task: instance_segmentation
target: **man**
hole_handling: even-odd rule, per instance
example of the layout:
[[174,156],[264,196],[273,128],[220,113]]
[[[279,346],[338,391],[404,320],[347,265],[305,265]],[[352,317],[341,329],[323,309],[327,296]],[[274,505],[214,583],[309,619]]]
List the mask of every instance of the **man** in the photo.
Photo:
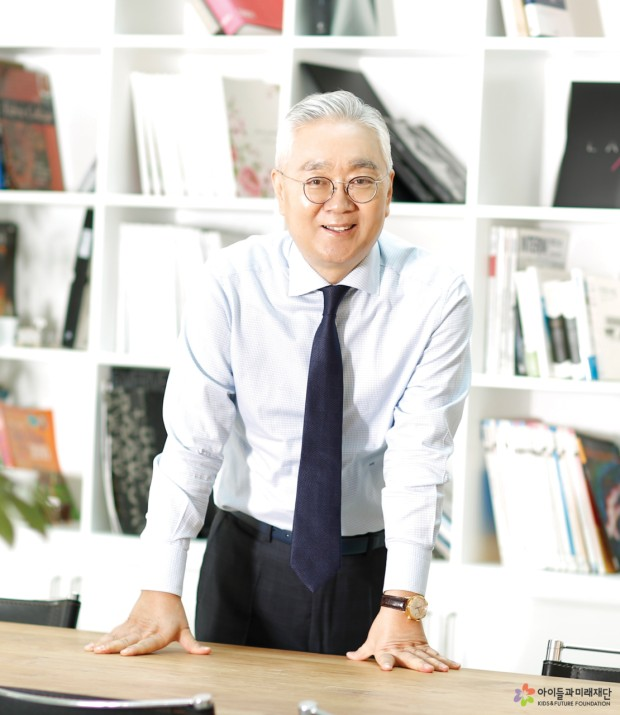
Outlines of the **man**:
[[[343,654],[356,661],[373,657],[385,671],[397,665],[428,672],[460,667],[428,646],[420,618],[425,614],[423,600],[453,442],[469,386],[470,295],[464,280],[431,255],[382,230],[391,203],[393,176],[389,135],[380,114],[346,91],[309,96],[291,109],[278,134],[273,184],[288,229],[277,235],[250,238],[223,250],[205,266],[201,282],[188,305],[166,392],[164,414],[169,439],[155,462],[146,527],[144,588],[127,621],[88,649],[100,653],[143,654],[178,640],[189,653],[206,654],[210,649],[194,640],[180,599],[188,540],[200,530],[213,482],[219,511],[210,530],[197,596],[196,635],[200,640]],[[322,320],[323,288],[343,284],[335,321],[341,355],[327,372],[343,371],[342,413],[329,408],[323,413],[330,427],[313,448],[305,446],[304,404],[321,393],[306,385],[314,335]],[[334,483],[314,493],[326,513],[336,503],[338,525],[335,571],[306,586],[297,559],[321,571],[327,560],[327,525],[301,547],[302,525],[302,463],[308,458],[321,457],[336,432],[339,497],[324,498]],[[310,528],[321,521],[323,514],[308,517]],[[311,476],[318,483],[322,468]]]

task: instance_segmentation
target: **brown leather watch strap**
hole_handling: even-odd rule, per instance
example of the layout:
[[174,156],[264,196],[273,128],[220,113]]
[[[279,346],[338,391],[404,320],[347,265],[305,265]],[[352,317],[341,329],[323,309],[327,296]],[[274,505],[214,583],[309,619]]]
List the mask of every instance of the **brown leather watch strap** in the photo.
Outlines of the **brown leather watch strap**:
[[409,599],[406,597],[401,597],[383,594],[381,598],[381,606],[384,606],[404,611],[406,610],[407,603]]

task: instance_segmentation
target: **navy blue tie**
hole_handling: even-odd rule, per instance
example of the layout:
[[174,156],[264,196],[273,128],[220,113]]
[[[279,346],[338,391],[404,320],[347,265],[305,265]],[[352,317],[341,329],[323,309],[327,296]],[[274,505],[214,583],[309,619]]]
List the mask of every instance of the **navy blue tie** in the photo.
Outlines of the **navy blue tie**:
[[313,592],[334,576],[340,567],[341,555],[341,482],[342,460],[343,382],[343,370],[340,346],[335,320],[338,307],[349,287],[339,285],[323,287],[324,301],[323,318],[316,332],[312,347],[308,377],[301,452],[294,517],[291,556],[291,565],[303,583]]

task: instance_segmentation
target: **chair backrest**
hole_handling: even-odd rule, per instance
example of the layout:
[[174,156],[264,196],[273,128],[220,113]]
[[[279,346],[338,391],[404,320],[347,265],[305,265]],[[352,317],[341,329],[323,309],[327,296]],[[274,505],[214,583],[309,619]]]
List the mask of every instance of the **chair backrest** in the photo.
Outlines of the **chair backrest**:
[[38,625],[76,628],[81,603],[77,594],[66,599],[54,600],[6,599],[0,597],[0,621]]
[[542,675],[570,678],[620,683],[620,667],[581,664],[562,661],[562,655],[565,650],[573,650],[616,655],[620,656],[620,651],[566,645],[561,641],[551,639],[548,643],[546,657],[543,662]]
[[184,715],[189,714],[216,715],[211,694],[201,694],[186,698],[151,700],[134,700],[100,699],[88,697],[48,693],[38,691],[8,688],[0,688],[0,712],[16,715],[93,715],[99,713],[121,713],[125,715]]

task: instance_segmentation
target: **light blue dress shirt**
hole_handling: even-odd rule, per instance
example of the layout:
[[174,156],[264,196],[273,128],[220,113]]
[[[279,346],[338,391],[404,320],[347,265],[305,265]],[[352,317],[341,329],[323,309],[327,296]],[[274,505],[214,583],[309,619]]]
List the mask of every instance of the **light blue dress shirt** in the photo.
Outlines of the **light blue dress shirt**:
[[[141,588],[181,593],[189,540],[199,531],[214,481],[216,502],[221,508],[244,512],[280,528],[292,528],[304,411],[307,373],[313,337],[322,315],[324,279],[307,264],[287,232],[250,237],[218,252],[206,265],[188,303],[164,401],[164,421],[169,435],[162,453],[155,460],[146,527],[142,537],[145,560]],[[432,550],[441,512],[443,484],[449,479],[449,460],[470,383],[471,297],[465,279],[430,254],[384,231],[365,260],[341,282],[352,287],[339,308],[337,319],[344,369],[342,508],[343,536],[377,531],[385,527],[388,558],[384,588],[425,592]]]

